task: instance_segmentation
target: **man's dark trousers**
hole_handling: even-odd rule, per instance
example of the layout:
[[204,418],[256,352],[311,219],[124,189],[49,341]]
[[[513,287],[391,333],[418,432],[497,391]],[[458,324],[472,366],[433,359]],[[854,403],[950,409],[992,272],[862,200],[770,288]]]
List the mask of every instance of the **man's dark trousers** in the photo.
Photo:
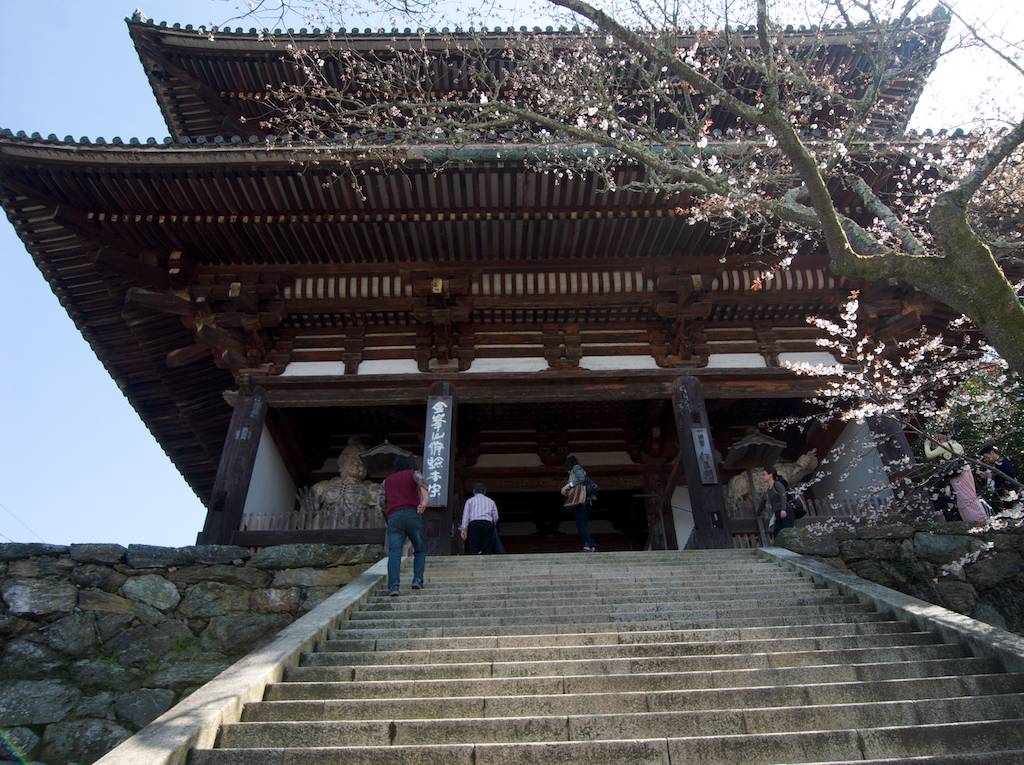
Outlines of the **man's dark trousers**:
[[486,520],[473,520],[468,524],[467,531],[468,536],[467,543],[467,550],[469,554],[493,554],[494,532],[494,526],[493,522]]

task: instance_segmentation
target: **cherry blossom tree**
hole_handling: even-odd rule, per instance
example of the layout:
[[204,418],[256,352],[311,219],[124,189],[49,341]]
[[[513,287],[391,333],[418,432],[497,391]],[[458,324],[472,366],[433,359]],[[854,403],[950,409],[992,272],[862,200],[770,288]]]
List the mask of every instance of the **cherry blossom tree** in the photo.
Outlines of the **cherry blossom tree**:
[[[335,168],[340,179],[358,184],[359,173],[398,170],[424,146],[451,147],[451,156],[472,157],[465,149],[486,143],[547,173],[595,173],[610,191],[655,191],[737,243],[756,238],[767,275],[805,253],[825,251],[835,274],[865,280],[892,279],[924,292],[972,321],[1013,371],[1024,372],[1024,309],[1015,280],[1023,273],[1024,120],[1019,112],[958,137],[906,134],[909,109],[939,55],[950,18],[959,23],[965,43],[978,46],[1024,83],[1021,46],[962,20],[952,2],[913,0],[539,0],[555,18],[576,25],[571,32],[420,31],[367,48],[343,33],[333,33],[316,45],[270,36],[295,67],[295,79],[267,85],[265,128],[297,138],[318,139],[319,161]],[[373,11],[416,20],[433,8],[416,0],[389,0],[363,7],[358,0],[269,0],[255,4],[251,13],[298,13],[325,24]],[[500,10],[492,6],[455,9],[468,18]],[[778,20],[798,13],[813,25],[794,28]]]
[[[888,427],[875,429],[870,451],[877,448],[891,456],[874,491],[887,496],[895,490],[893,504],[871,502],[870,490],[864,495],[865,507],[880,506],[901,511],[919,507],[929,511],[931,495],[944,489],[946,464],[919,460],[924,442],[948,436],[965,448],[958,461],[969,465],[980,474],[993,469],[980,458],[980,448],[994,442],[1019,465],[1024,455],[1024,383],[988,345],[978,341],[966,316],[951,323],[945,333],[931,334],[922,330],[918,335],[896,343],[879,342],[863,332],[858,314],[860,306],[856,291],[842,308],[838,320],[816,317],[807,319],[823,333],[818,343],[838,361],[835,366],[800,364],[790,365],[797,373],[821,379],[819,394],[809,402],[818,409],[810,416],[789,419],[774,425],[806,427],[814,421],[829,423],[885,421]],[[860,460],[872,455],[838,453],[822,460],[821,469],[812,482],[829,474],[839,462],[856,467]],[[1008,497],[1024,498],[1024,488],[1017,478],[999,474],[1013,489]]]

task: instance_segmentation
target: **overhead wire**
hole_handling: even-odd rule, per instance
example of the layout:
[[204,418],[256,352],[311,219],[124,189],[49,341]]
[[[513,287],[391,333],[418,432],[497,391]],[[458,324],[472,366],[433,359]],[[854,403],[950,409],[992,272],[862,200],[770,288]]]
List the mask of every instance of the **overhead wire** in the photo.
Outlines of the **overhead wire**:
[[41,536],[37,533],[23,521],[11,510],[7,506],[0,502],[0,507],[5,511],[18,523],[41,542],[44,542]]

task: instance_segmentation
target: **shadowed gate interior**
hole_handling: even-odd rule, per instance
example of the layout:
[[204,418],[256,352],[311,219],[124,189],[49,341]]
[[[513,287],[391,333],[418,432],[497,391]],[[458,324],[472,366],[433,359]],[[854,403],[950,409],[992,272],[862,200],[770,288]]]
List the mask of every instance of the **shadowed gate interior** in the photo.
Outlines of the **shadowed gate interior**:
[[[508,553],[569,552],[581,549],[572,513],[563,508],[559,490],[566,480],[565,457],[574,454],[601,488],[590,515],[591,530],[600,551],[675,547],[680,502],[666,484],[673,480],[686,483],[678,468],[679,439],[672,401],[665,399],[610,401],[496,402],[459,404],[454,442],[453,523],[459,524],[463,503],[478,480],[499,506],[502,540]],[[337,458],[342,449],[356,439],[366,449],[386,442],[417,455],[423,454],[426,406],[406,405],[270,409],[267,424],[298,487],[339,476]],[[807,410],[797,399],[714,399],[707,402],[714,445],[720,457],[757,423]],[[798,454],[804,440],[795,432],[786,434],[792,443],[787,453]],[[453,553],[462,552],[461,542],[452,536],[450,548]],[[370,473],[369,480],[382,481],[387,471]],[[724,483],[731,475],[727,470],[719,476]],[[334,528],[317,524],[316,529]]]

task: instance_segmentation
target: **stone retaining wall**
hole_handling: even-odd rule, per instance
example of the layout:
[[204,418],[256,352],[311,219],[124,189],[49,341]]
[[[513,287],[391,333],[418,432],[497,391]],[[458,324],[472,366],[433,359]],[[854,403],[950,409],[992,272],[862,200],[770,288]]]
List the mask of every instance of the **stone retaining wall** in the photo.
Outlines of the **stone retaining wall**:
[[899,516],[858,528],[828,531],[813,525],[804,528],[783,530],[776,541],[778,545],[798,553],[816,557],[838,569],[851,571],[861,577],[1018,634],[1024,634],[1024,526],[1018,522],[998,524],[997,528],[970,529],[961,523],[911,522]]
[[384,555],[382,546],[286,545],[264,548],[253,554],[241,547],[215,545],[171,548],[142,545],[86,544],[0,544],[0,732],[0,759],[22,759],[45,763],[91,763],[331,594]]

